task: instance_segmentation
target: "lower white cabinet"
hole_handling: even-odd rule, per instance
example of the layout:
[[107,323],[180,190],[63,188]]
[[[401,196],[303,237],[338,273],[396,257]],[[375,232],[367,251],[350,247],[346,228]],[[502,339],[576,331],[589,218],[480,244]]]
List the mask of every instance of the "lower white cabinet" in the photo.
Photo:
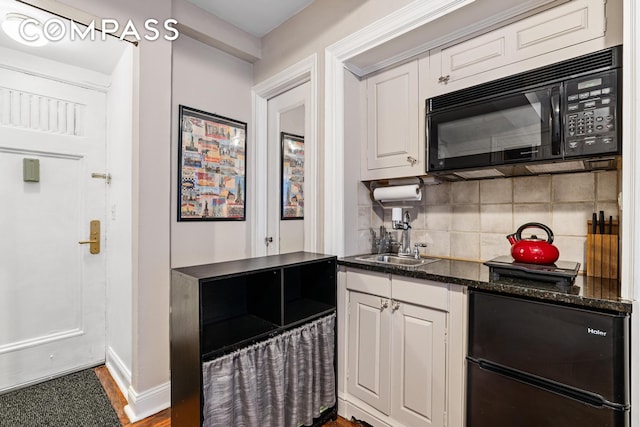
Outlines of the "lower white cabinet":
[[387,415],[390,415],[391,339],[391,314],[389,308],[389,299],[358,292],[349,292],[349,329],[348,392],[363,401]]
[[[463,290],[460,286],[376,273],[362,273],[348,269],[346,282],[348,304],[347,317],[348,329],[346,411],[348,417],[354,416],[377,426],[382,425],[416,427],[441,427],[452,424],[448,413],[453,408],[455,421],[461,423],[463,407],[463,365],[464,361],[463,340]],[[452,306],[460,311],[453,322],[450,318]],[[449,334],[451,327],[458,328],[452,343]],[[451,298],[453,285],[455,296]],[[459,302],[451,305],[452,299]]]
[[444,426],[446,413],[445,401],[446,339],[446,313],[442,311],[399,301],[392,301],[392,382],[391,386],[392,417],[407,426]]

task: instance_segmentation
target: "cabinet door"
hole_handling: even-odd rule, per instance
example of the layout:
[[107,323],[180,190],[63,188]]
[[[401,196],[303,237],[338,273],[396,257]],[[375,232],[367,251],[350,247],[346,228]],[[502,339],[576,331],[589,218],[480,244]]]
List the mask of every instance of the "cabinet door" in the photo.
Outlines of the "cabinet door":
[[446,336],[446,312],[401,302],[393,301],[392,330],[392,396],[391,417],[397,420],[404,425],[415,427],[429,426],[441,427],[445,425]]
[[391,317],[388,299],[357,292],[349,292],[349,332],[348,339],[349,343],[348,366],[348,393],[354,396],[385,414],[389,415],[390,403],[389,389],[390,375],[390,327]]
[[[505,67],[535,57],[553,57],[552,52],[604,36],[606,24],[604,1],[600,0],[575,0],[496,30],[444,49],[437,49],[431,52],[431,71],[429,78],[433,87],[433,93],[438,94],[449,92],[538,67],[567,58],[565,53],[562,58],[531,62],[519,68]],[[580,55],[579,50],[573,55]]]
[[363,164],[362,179],[376,179],[419,175],[424,174],[424,156],[419,129],[418,65],[417,60],[370,77],[367,81],[367,131],[366,160]]

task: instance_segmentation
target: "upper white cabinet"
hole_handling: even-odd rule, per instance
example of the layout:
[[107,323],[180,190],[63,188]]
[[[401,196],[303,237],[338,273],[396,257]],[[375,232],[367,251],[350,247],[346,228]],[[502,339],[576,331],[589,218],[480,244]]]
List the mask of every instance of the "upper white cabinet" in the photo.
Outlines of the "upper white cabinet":
[[366,81],[366,140],[362,152],[361,180],[369,180],[423,175],[425,170],[424,165],[424,138],[420,138],[419,126],[420,120],[420,103],[418,89],[418,64],[416,60],[369,77]]
[[[605,0],[575,0],[466,41],[445,48],[432,50],[430,54],[430,66],[428,75],[420,78],[426,80],[431,96],[453,91],[565,59],[605,47],[596,43],[592,46],[573,47],[598,38],[602,42],[606,29]],[[561,49],[572,49],[568,52]],[[540,57],[542,62],[535,59]]]

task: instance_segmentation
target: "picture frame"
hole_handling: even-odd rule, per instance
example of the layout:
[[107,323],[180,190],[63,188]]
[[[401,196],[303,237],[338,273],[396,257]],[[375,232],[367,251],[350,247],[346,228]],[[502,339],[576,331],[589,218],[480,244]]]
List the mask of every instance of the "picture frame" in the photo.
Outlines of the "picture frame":
[[246,151],[247,123],[182,105],[179,105],[178,170],[178,221],[244,221],[246,217]]
[[285,132],[281,132],[281,203],[281,220],[295,220],[304,219],[304,137],[290,133]]

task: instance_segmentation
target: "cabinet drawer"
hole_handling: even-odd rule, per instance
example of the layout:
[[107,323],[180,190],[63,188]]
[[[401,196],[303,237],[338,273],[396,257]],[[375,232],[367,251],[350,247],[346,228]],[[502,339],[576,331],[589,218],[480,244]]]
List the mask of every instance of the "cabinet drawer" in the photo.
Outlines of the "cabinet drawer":
[[391,296],[390,275],[386,273],[371,272],[365,273],[359,273],[352,270],[347,270],[347,289],[389,298]]
[[397,276],[392,276],[392,299],[403,301],[418,305],[439,309],[447,312],[449,308],[449,285],[445,283],[434,282],[428,280],[414,279]]

